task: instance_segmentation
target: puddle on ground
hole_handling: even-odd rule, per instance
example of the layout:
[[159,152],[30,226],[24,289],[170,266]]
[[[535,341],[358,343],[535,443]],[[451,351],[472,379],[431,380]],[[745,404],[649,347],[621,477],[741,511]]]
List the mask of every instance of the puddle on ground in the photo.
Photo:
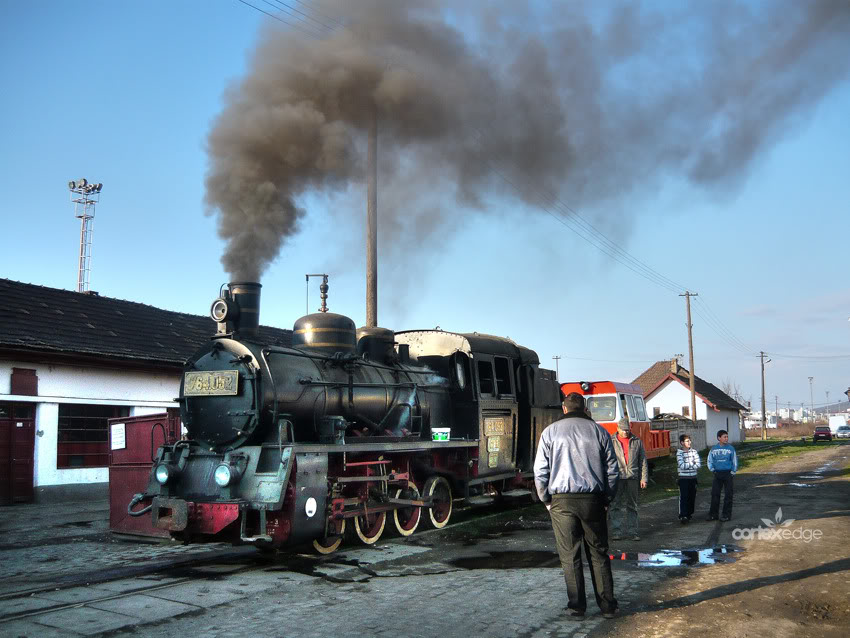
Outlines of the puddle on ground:
[[[662,550],[653,553],[627,552],[608,554],[613,561],[619,561],[630,566],[643,567],[684,567],[733,562],[736,558],[732,555],[742,549],[733,545],[720,545],[713,547],[700,549]],[[541,551],[506,551],[504,552],[490,552],[485,556],[462,557],[447,562],[452,565],[464,569],[510,569],[552,567],[559,567],[560,563],[557,553]]]
[[800,483],[792,482],[788,484],[789,486],[805,488],[811,488],[816,486],[812,484]]
[[78,521],[74,522],[67,522],[60,525],[60,527],[73,527],[90,528],[93,522],[94,521]]
[[738,547],[731,545],[720,545],[712,548],[677,550],[662,550],[653,553],[633,552],[614,553],[609,555],[612,561],[623,561],[639,567],[669,567],[694,566],[733,562],[736,558],[731,555],[742,550]]
[[544,551],[493,551],[484,556],[461,557],[447,562],[459,568],[471,570],[476,569],[515,569],[545,567],[555,567],[561,565],[557,553]]
[[819,480],[825,478],[821,475],[802,475],[797,478],[799,478],[805,480]]

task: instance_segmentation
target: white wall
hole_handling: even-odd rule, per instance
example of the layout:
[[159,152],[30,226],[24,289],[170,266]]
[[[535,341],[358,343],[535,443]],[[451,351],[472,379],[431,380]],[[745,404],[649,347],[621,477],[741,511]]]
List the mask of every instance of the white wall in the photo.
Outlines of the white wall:
[[[178,395],[181,372],[159,373],[36,363],[0,359],[0,401],[35,403],[35,430],[34,485],[39,486],[97,483],[108,481],[108,470],[104,468],[57,469],[58,417],[59,403],[75,403],[126,406],[130,408],[130,417],[161,412],[170,407],[178,407],[172,399]],[[38,397],[9,394],[12,367],[34,369],[38,377]]]
[[[689,411],[691,403],[690,389],[675,381],[669,381],[665,386],[649,399],[645,400],[650,417],[654,414],[654,408],[659,406],[662,413],[669,413],[682,414],[682,407],[687,406]],[[696,419],[706,419],[706,407],[698,395],[697,398]]]
[[708,411],[708,417],[706,421],[706,433],[707,443],[709,447],[717,444],[717,437],[716,435],[719,430],[726,430],[729,435],[729,442],[734,443],[742,441],[739,415],[737,411],[722,409],[716,412],[713,409]]
[[[739,415],[737,411],[727,410],[716,411],[712,408],[708,408],[704,401],[697,394],[696,403],[697,420],[706,420],[706,442],[709,447],[717,443],[716,432],[723,429],[728,431],[730,442],[737,442],[742,440]],[[687,406],[689,410],[691,401],[690,388],[671,380],[646,402],[648,412],[651,417],[654,413],[654,408],[659,406],[661,413],[669,413],[682,414],[682,407]]]

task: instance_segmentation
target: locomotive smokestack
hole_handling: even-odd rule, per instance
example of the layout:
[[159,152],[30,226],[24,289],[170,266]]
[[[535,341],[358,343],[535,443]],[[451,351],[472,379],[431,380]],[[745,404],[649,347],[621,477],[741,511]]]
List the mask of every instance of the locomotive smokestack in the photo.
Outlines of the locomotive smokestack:
[[366,286],[366,327],[377,327],[377,111],[373,109],[370,121],[368,144],[368,165],[367,170],[368,176],[367,199],[367,243]]
[[261,288],[261,284],[256,282],[232,282],[228,285],[233,301],[238,305],[238,320],[234,331],[241,336],[256,336],[258,332]]

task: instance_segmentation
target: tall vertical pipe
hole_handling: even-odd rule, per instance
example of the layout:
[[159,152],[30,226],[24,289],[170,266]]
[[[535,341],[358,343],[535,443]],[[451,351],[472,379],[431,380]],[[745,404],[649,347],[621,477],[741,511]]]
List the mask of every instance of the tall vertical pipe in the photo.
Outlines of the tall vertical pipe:
[[377,321],[377,111],[373,110],[370,123],[368,145],[368,164],[367,171],[368,177],[367,200],[367,232],[366,297],[366,327],[377,327]]

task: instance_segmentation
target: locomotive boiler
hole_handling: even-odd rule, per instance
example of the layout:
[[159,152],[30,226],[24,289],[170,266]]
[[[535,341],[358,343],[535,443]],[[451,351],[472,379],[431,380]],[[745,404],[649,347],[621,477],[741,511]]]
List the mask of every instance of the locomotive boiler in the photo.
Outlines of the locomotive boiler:
[[[536,443],[544,427],[561,415],[558,384],[553,371],[541,369],[536,353],[505,338],[431,330],[395,332],[375,327],[356,329],[350,318],[325,311],[326,283],[322,286],[323,311],[298,318],[292,330],[292,347],[269,346],[259,338],[260,283],[234,283],[211,305],[218,332],[185,365],[179,396],[181,416],[188,434],[184,440],[159,448],[146,493],[135,498],[128,509],[133,516],[151,512],[153,524],[184,540],[227,540],[273,547],[309,542],[321,553],[337,549],[347,528],[364,543],[376,543],[388,525],[399,535],[413,534],[421,519],[438,528],[448,523],[454,499],[481,499],[529,485]],[[135,504],[151,500],[149,507],[134,512]]]

